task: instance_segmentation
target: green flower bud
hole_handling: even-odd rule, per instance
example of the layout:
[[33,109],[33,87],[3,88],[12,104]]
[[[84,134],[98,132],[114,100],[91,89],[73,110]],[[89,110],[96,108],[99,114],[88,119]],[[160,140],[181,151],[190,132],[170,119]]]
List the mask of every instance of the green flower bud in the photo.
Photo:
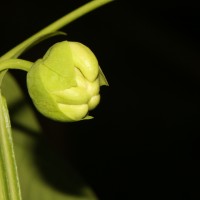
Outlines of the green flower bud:
[[31,68],[27,75],[27,84],[29,93],[37,109],[44,115],[52,119],[67,122],[69,122],[93,118],[87,113],[98,105],[100,100],[99,89],[101,85],[108,85],[107,81],[98,64],[98,62],[95,56],[89,48],[82,44],[77,42],[72,42],[64,41],[55,44],[47,51],[43,58],[36,61]]

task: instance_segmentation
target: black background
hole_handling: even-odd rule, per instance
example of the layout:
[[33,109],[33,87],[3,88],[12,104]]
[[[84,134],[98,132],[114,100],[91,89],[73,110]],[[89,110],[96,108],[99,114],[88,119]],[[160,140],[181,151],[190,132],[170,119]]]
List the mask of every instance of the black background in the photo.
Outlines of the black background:
[[[163,1],[154,3],[127,1],[119,0],[90,13],[61,30],[67,32],[67,37],[61,36],[45,41],[26,53],[21,57],[34,61],[43,55],[49,46],[58,41],[67,39],[84,43],[91,48],[96,55],[110,85],[101,89],[102,99],[100,105],[91,114],[95,117],[93,120],[67,124],[55,122],[45,118],[38,114],[50,145],[54,146],[82,175],[86,181],[90,184],[101,200],[130,199],[144,199],[148,198],[159,199],[200,199],[199,181],[200,177],[200,145],[199,126],[200,114],[199,103],[200,97],[199,93],[200,83],[200,16],[199,7],[193,3],[181,4],[175,1],[172,3]],[[1,2],[0,33],[0,50],[2,54],[50,23],[88,1],[60,0],[53,1],[43,0],[28,1],[22,0]],[[14,71],[13,73],[26,93],[25,73]]]

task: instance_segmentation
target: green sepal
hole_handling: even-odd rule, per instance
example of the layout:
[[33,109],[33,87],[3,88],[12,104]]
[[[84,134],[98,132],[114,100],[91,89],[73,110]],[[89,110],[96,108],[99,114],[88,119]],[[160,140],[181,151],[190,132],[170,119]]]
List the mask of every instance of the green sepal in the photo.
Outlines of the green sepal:
[[99,82],[100,86],[106,85],[104,86],[109,86],[109,84],[103,72],[100,67],[99,65]]
[[[27,83],[29,95],[30,95],[35,105],[40,112],[47,117],[51,118],[52,119],[60,121],[64,121],[66,120],[66,116],[61,112],[60,111],[57,104],[53,98],[50,92],[47,90],[46,83],[44,85],[44,77],[43,70],[47,69],[43,67],[42,66],[41,60],[38,60],[28,73],[27,76]],[[70,121],[73,119],[67,119]]]
[[81,120],[89,120],[95,118],[93,116],[87,115],[86,117]]
[[56,92],[57,91],[70,88],[76,86],[75,74],[73,61],[71,52],[68,41],[64,41],[55,44],[47,51],[42,60],[43,66],[43,79],[46,86],[52,91],[54,91],[54,87]]

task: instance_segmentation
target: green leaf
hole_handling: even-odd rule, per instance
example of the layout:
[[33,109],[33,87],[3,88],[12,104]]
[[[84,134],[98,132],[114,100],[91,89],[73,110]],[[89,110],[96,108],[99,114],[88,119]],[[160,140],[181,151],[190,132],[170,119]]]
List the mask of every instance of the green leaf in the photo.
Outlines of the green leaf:
[[93,192],[72,167],[60,156],[46,143],[42,133],[41,128],[31,108],[25,100],[20,89],[14,79],[9,74],[5,76],[2,87],[2,90],[7,100],[10,113],[13,130],[13,137],[19,176],[21,186],[22,196],[24,200],[94,200],[98,200]]

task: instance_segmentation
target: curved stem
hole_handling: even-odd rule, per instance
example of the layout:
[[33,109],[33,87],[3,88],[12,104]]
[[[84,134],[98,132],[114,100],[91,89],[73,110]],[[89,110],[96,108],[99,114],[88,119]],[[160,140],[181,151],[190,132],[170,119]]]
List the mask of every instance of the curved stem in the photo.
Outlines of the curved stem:
[[20,59],[8,59],[10,60],[5,60],[0,62],[0,72],[4,70],[11,69],[18,69],[26,71],[30,71],[29,70],[33,63],[32,62]]
[[25,47],[31,44],[35,39],[39,37],[56,31],[70,23],[82,16],[97,8],[106,4],[113,1],[114,0],[94,0],[84,5],[68,14],[61,18],[56,21],[40,31],[17,46],[9,51],[0,58],[2,60],[8,59],[13,57],[16,53]]

